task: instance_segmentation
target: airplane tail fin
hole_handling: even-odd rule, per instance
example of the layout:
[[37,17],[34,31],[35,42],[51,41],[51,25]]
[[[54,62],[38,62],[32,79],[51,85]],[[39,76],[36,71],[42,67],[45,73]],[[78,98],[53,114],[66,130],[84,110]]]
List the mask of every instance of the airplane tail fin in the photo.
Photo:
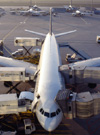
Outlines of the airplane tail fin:
[[51,36],[52,34],[52,8],[50,8],[50,21],[49,32]]
[[[50,35],[52,35],[52,8],[50,8],[50,18],[49,31]],[[46,34],[41,33],[29,30],[25,29],[25,31],[35,34],[41,36],[46,37]]]
[[[51,6],[50,11],[50,18],[49,31],[50,35],[52,35],[52,10],[53,8]],[[58,37],[69,34],[77,31],[78,30],[74,30],[72,31],[65,32],[63,33],[55,34],[55,37]],[[25,29],[25,31],[35,34],[41,36],[46,37],[46,34],[41,33],[29,30]]]

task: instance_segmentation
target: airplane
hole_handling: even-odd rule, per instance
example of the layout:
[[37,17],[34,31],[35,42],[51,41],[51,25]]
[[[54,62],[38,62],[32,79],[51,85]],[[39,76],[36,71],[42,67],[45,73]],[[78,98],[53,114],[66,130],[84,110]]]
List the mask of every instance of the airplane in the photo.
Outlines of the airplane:
[[[22,10],[18,12],[22,15],[28,15],[37,16],[44,15],[48,15],[48,12],[47,12],[43,10],[34,10],[34,8],[33,7],[29,8],[29,9],[24,11],[24,9],[22,12]],[[36,6],[35,9],[37,9]]]
[[32,6],[29,7],[36,11],[40,11],[41,9],[36,5]]
[[87,15],[92,15],[90,16],[94,15],[92,13],[88,13],[82,12],[78,10],[76,10],[73,14],[72,12],[72,16],[79,17],[81,17]]
[[[32,103],[32,106],[31,111],[36,113],[36,115],[40,124],[41,124],[44,129],[50,132],[56,129],[62,120],[63,116],[63,112],[61,108],[57,102],[55,101],[55,97],[56,97],[59,90],[64,90],[66,89],[65,85],[65,81],[67,81],[64,77],[59,70],[59,67],[63,65],[62,64],[60,52],[60,48],[58,44],[57,43],[56,38],[62,36],[76,32],[76,30],[71,31],[57,34],[54,34],[52,31],[52,7],[50,10],[50,27],[49,32],[47,35],[42,33],[37,32],[28,30],[24,30],[26,31],[40,36],[46,37],[42,46],[40,58],[39,65],[37,66],[33,64],[28,63],[13,59],[14,58],[9,58],[2,56],[0,56],[0,65],[6,67],[23,67],[26,69],[26,73],[33,75],[34,75],[35,80],[36,82],[34,94],[34,99]],[[93,58],[88,60],[84,60],[80,62],[70,63],[72,64],[67,64],[69,67],[73,69],[76,65],[76,67],[81,66],[88,66],[92,67],[96,66],[100,66],[100,57],[98,58]],[[25,97],[25,92],[24,94],[24,99]],[[28,96],[26,92],[26,97]]]
[[40,10],[36,5],[31,7],[27,10],[21,10],[17,9],[19,10],[16,9],[12,10],[11,8],[10,12],[11,14],[15,14],[26,15],[38,16],[43,15],[48,15],[48,12],[43,10]]
[[71,5],[67,6],[64,6],[64,8],[65,8],[67,12],[73,12],[77,10],[79,8],[74,7]]

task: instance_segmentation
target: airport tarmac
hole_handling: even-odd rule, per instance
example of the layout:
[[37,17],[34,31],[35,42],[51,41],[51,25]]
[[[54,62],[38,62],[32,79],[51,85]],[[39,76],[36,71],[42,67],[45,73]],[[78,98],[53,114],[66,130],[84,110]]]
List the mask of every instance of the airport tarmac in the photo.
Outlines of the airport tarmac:
[[[100,57],[100,44],[96,43],[96,36],[100,34],[100,15],[92,15],[94,16],[87,15],[81,18],[82,17],[74,17],[69,13],[60,13],[55,17],[53,17],[53,31],[55,34],[73,30],[77,30],[77,32],[67,35],[57,38],[58,43],[64,43],[66,42],[77,50],[84,50],[87,54],[93,58],[96,57]],[[4,45],[9,51],[11,53],[22,47],[15,47],[14,44],[14,38],[17,37],[37,37],[36,35],[26,32],[23,30],[27,29],[43,33],[48,33],[49,27],[49,16],[37,16],[39,17],[33,16],[28,16],[12,15],[9,13],[10,9],[6,7],[6,13],[4,16],[0,17],[0,40],[4,40]],[[50,133],[46,132],[39,124],[37,121],[36,126],[37,131],[36,129],[35,135],[40,135],[38,134],[45,135],[57,135],[55,134],[63,135],[61,134],[70,135],[99,135],[100,133],[100,115],[93,117],[86,119],[80,120],[79,118],[71,120],[64,117],[62,122],[59,126],[54,132]],[[65,58],[67,52],[68,54],[68,49],[66,48],[61,48],[61,53],[63,64],[65,64]],[[31,85],[27,84],[26,86],[22,84],[17,87],[21,90],[28,90]],[[1,86],[0,93],[2,94],[7,92],[8,88],[5,88],[2,82],[0,88]],[[9,56],[8,52],[4,49],[4,54],[5,56]],[[98,86],[98,90],[100,90],[99,88]]]
[[[20,0],[22,1],[18,0],[0,0],[0,6],[27,6],[31,5],[46,6],[57,6],[70,5],[71,1],[71,0],[48,0],[50,1],[46,0]],[[76,6],[80,6],[78,7],[83,6],[91,6],[91,3],[93,3],[93,6],[100,7],[100,1],[98,0],[72,0],[72,4],[72,5]]]

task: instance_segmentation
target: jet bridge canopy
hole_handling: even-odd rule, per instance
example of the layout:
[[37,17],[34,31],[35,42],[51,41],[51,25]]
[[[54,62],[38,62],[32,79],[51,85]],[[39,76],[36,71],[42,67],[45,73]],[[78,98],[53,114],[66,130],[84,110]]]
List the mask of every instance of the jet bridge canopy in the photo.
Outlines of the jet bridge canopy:
[[[14,45],[17,46],[22,46],[25,51],[26,51],[24,55],[28,54],[31,55],[30,50],[35,46],[42,46],[43,42],[43,40],[39,38],[35,38],[25,37],[16,37],[14,40]],[[25,48],[28,47],[30,48]]]
[[24,37],[16,37],[14,40],[14,45],[17,46],[41,46],[42,44],[42,40],[40,38],[36,38]]
[[11,82],[16,81],[23,81],[24,82],[29,80],[33,80],[35,78],[33,77],[35,76],[26,74],[25,68],[21,67],[0,67],[0,81],[13,81]]
[[68,65],[63,65],[59,67],[59,71],[64,75],[66,83],[73,84],[89,83],[93,83],[100,84],[100,67],[82,67],[84,66],[80,67],[77,67],[69,68]]
[[21,68],[15,67],[0,67],[0,81],[25,81],[25,68],[19,67]]

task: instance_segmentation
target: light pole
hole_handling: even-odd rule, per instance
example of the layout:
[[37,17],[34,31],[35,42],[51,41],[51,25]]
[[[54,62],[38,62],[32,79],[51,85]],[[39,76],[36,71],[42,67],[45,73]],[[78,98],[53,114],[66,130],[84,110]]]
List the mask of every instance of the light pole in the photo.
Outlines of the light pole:
[[91,0],[91,13],[93,10],[93,0]]
[[72,6],[72,0],[70,1],[70,5]]
[[30,0],[30,8],[32,5],[32,0]]

